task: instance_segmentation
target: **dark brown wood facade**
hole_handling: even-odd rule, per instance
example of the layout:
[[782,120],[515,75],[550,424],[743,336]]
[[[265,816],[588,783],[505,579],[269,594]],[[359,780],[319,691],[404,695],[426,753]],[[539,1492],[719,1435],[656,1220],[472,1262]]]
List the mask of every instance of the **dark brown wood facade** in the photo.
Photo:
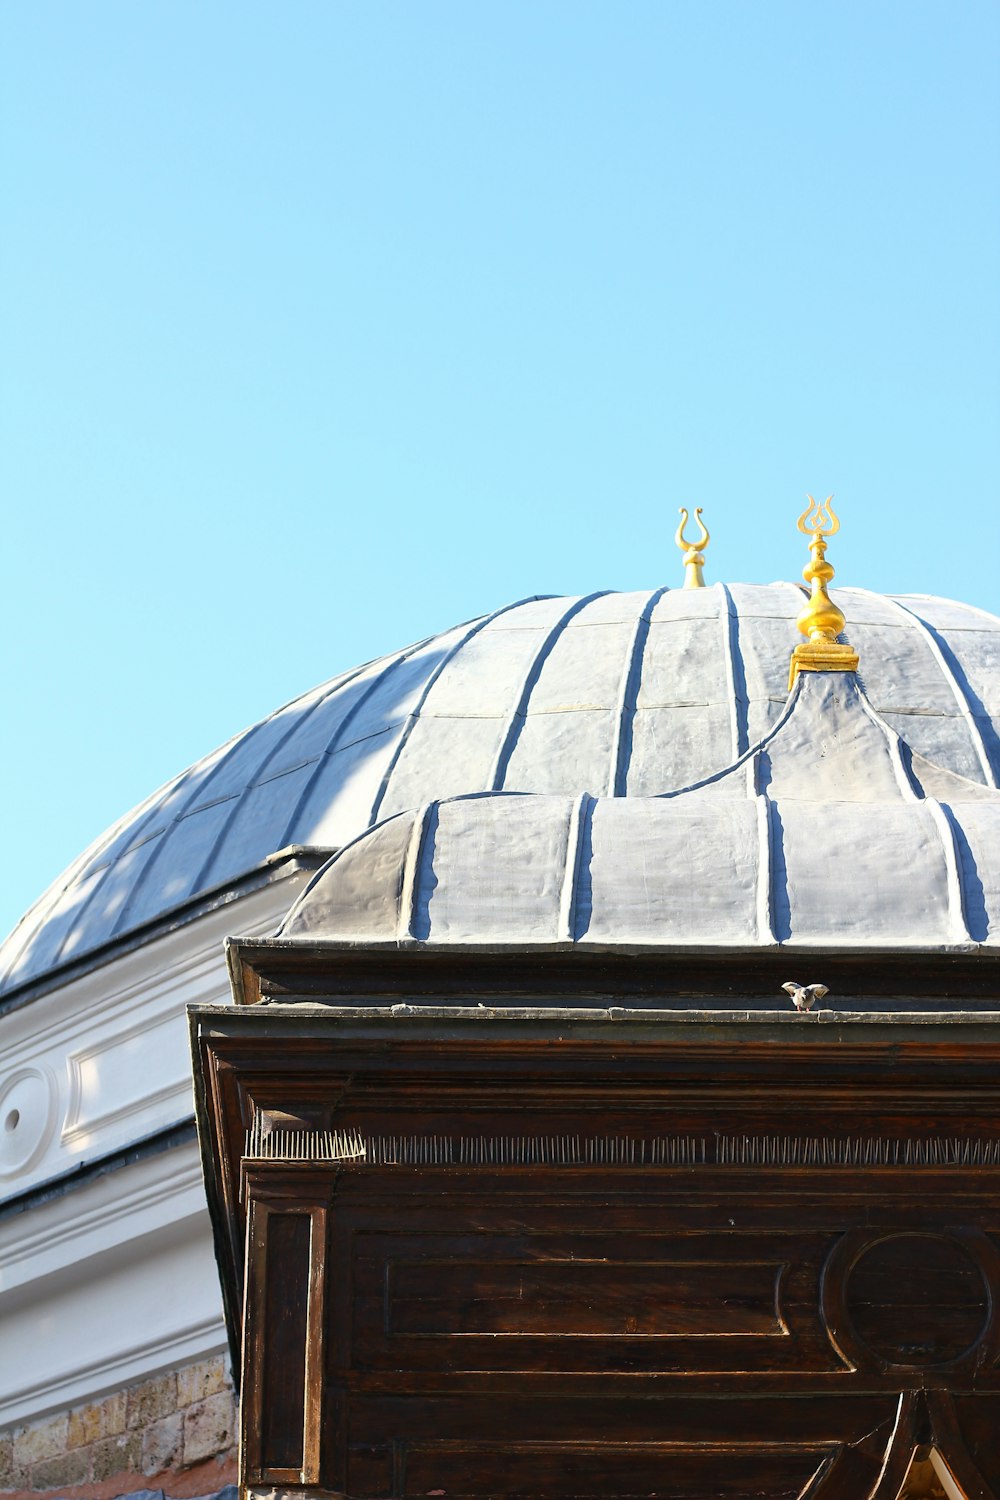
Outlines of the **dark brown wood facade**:
[[[194,1013],[193,1040],[206,1170],[231,1327],[243,1374],[243,1481],[249,1492],[365,1497],[670,1497],[674,1500],[895,1500],[915,1449],[933,1443],[969,1500],[1000,1495],[1000,1015],[942,1012],[966,978],[931,960],[903,979],[884,964],[841,970],[842,1015],[817,1019],[754,1009],[757,980],[744,976],[745,1012],[732,1005],[737,968],[720,959],[665,986],[651,958],[541,959],[534,965],[472,954],[435,966],[432,954],[294,954],[278,945],[244,944],[235,952],[238,1007]],[[981,964],[968,988],[971,1005],[989,1004]],[[834,959],[802,973],[829,983]]]

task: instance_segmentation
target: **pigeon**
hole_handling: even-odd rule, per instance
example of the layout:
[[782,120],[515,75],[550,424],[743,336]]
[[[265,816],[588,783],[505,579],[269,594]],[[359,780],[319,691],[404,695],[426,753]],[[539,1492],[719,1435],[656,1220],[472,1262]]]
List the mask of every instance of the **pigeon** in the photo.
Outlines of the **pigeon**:
[[803,986],[795,982],[788,982],[781,985],[785,992],[789,994],[797,1011],[804,1013],[810,1010],[817,999],[821,999],[828,994],[828,987],[821,984],[812,984]]

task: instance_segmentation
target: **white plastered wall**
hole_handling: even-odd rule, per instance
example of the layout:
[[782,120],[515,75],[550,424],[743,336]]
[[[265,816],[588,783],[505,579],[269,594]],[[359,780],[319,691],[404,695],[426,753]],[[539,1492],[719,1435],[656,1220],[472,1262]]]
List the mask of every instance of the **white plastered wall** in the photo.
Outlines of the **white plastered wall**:
[[[152,1375],[222,1351],[226,1343],[217,1273],[196,1142],[189,1141],[46,1193],[46,1185],[192,1118],[193,1104],[186,1012],[188,1004],[224,1003],[231,999],[222,943],[228,934],[261,935],[274,930],[309,876],[300,871],[208,913],[35,999],[0,1020],[0,1430],[96,1398]],[[11,1201],[36,1190],[19,1212]]]

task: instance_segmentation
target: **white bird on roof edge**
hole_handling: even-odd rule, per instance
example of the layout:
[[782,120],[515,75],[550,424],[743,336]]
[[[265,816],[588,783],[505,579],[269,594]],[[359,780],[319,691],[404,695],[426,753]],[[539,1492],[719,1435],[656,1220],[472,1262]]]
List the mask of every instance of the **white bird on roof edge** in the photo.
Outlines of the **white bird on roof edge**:
[[789,994],[797,1011],[801,1013],[805,1013],[811,1010],[816,1000],[820,1000],[829,993],[828,988],[821,984],[812,984],[803,986],[794,981],[783,983],[782,989]]

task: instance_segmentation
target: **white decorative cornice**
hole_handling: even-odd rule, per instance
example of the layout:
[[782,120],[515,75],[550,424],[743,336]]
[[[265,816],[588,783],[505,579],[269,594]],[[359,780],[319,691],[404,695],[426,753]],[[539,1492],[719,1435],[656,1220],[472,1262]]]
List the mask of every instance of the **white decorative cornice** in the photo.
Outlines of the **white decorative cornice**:
[[92,1162],[190,1117],[193,1109],[185,1012],[189,1004],[225,1004],[231,998],[223,945],[230,932],[261,936],[273,931],[309,876],[300,869],[122,955],[32,1000],[4,1017],[0,1055],[0,1131],[11,1121],[0,1157],[0,1201],[61,1177],[84,1162]]

